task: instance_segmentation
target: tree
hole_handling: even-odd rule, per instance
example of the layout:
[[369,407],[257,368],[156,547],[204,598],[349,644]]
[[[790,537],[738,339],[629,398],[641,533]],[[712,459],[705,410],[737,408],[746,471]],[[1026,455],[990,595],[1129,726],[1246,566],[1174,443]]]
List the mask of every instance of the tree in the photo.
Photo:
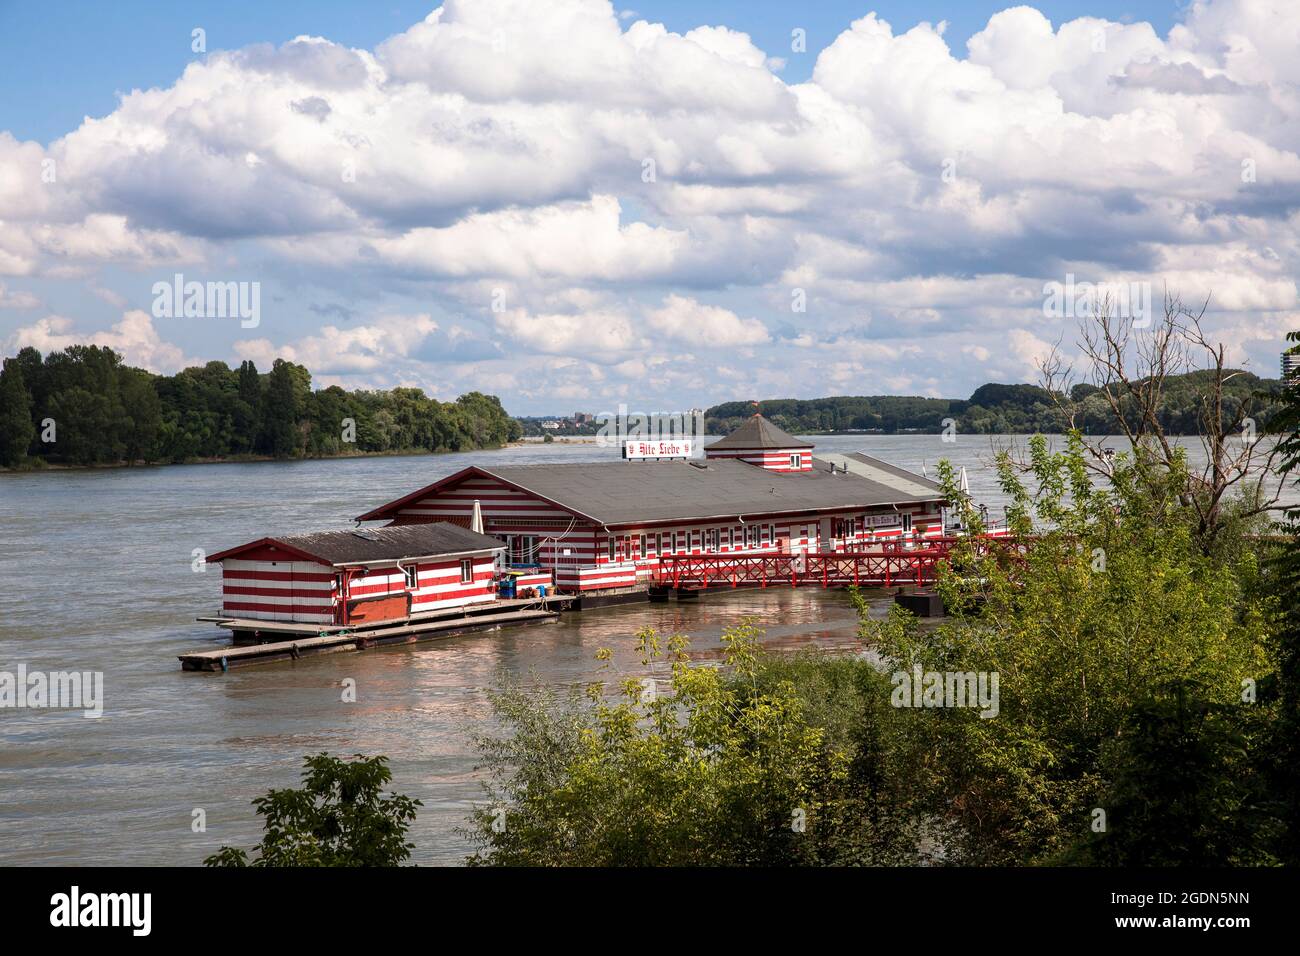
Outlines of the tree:
[[31,417],[31,402],[23,378],[21,365],[15,359],[5,359],[0,370],[0,465],[11,467],[18,465],[24,460],[35,431]]
[[[1274,734],[1274,786],[1284,799],[1284,828],[1279,856],[1285,865],[1300,865],[1300,507],[1284,511],[1284,520],[1278,529],[1282,535],[1270,567],[1276,591],[1281,601],[1282,615],[1277,636],[1279,715]],[[1284,382],[1283,407],[1276,424],[1281,436],[1277,446],[1279,475],[1294,488],[1300,486],[1300,377],[1293,377]],[[1300,343],[1300,332],[1288,333],[1288,342]],[[1300,354],[1299,343],[1289,349],[1290,354]]]
[[300,401],[300,383],[292,364],[276,358],[269,376],[262,418],[263,429],[262,450],[277,458],[291,457],[298,452],[300,435],[298,424],[302,407]]
[[1110,781],[1099,803],[1105,814],[1105,826],[1096,829],[1067,854],[1067,861],[1091,865],[1134,866],[1227,866],[1273,862],[1271,847],[1277,836],[1277,822],[1271,815],[1263,764],[1250,761],[1249,709],[1211,701],[1212,693],[1190,681],[1176,680],[1135,702],[1118,736],[1103,746],[1101,773]]
[[[1257,552],[1244,548],[1236,564],[1205,554],[1187,515],[1151,507],[1151,493],[1176,510],[1183,476],[1175,471],[1162,489],[1127,456],[1117,457],[1110,482],[1093,485],[1083,438],[1076,433],[1054,454],[1040,435],[1031,442],[1028,481],[1005,453],[997,460],[1014,536],[1004,542],[967,538],[942,571],[939,587],[952,616],[924,633],[906,613],[864,622],[864,635],[891,669],[999,675],[999,706],[990,720],[968,710],[912,711],[919,765],[943,770],[917,779],[921,802],[944,829],[947,859],[967,864],[1022,865],[1059,860],[1091,839],[1091,814],[1112,799],[1133,799],[1142,785],[1218,847],[1238,845],[1236,863],[1265,863],[1271,858],[1263,842],[1240,845],[1241,811],[1249,804],[1227,779],[1266,762],[1259,739],[1236,733],[1265,713],[1243,699],[1243,687],[1265,680],[1269,672],[1274,601],[1262,593]],[[1179,681],[1197,689],[1196,703],[1215,719],[1179,724],[1182,752],[1201,761],[1194,768],[1207,805],[1191,806],[1195,798],[1173,780],[1138,776],[1133,762],[1173,736],[1145,718],[1141,709],[1154,690]],[[1137,827],[1112,835],[1113,854],[1134,862],[1151,843]],[[956,488],[950,467],[944,462],[941,479],[968,527],[979,530],[979,517]],[[1191,863],[1201,850],[1185,846],[1182,859]],[[1110,749],[1127,741],[1127,759]],[[1120,816],[1135,819],[1130,805]]]
[[[1194,309],[1183,305],[1180,297],[1166,292],[1162,316],[1151,320],[1151,328],[1142,328],[1135,317],[1114,314],[1109,296],[1081,324],[1081,347],[1094,390],[1081,392],[1070,387],[1073,371],[1055,348],[1039,365],[1041,383],[1066,418],[1070,429],[1082,432],[1085,409],[1100,402],[1108,413],[1107,422],[1132,444],[1136,479],[1141,483],[1167,491],[1169,475],[1181,475],[1181,485],[1173,489],[1179,505],[1195,526],[1197,538],[1206,554],[1214,549],[1217,537],[1233,522],[1246,522],[1279,510],[1279,491],[1272,472],[1278,452],[1276,446],[1255,440],[1263,427],[1255,398],[1234,396],[1232,382],[1245,374],[1227,366],[1225,343],[1211,341],[1201,325],[1209,300]],[[1182,373],[1193,371],[1192,396],[1182,400],[1189,412],[1175,429],[1166,413],[1170,384]],[[1170,437],[1180,432],[1199,435],[1207,462],[1197,473],[1187,469],[1185,451]],[[1108,476],[1112,465],[1103,440],[1085,444],[1093,472]]]
[[481,848],[468,862],[478,865],[768,865],[816,862],[819,842],[807,834],[826,832],[821,815],[835,812],[837,799],[848,778],[848,755],[826,746],[824,732],[807,721],[804,702],[787,682],[761,683],[756,627],[749,622],[724,633],[726,672],[690,663],[682,636],[662,640],[649,628],[637,636],[644,674],[623,676],[618,703],[607,703],[598,684],[588,688],[588,707],[544,693],[536,699],[514,684],[492,696],[495,713],[512,733],[502,737],[482,736],[476,742],[491,774],[488,804],[475,811],[469,834]]
[[393,777],[384,756],[368,758],[358,754],[352,762],[323,753],[304,758],[303,788],[273,790],[252,802],[264,821],[264,837],[252,850],[258,855],[250,861],[246,851],[226,846],[203,862],[212,867],[365,867],[398,866],[407,860],[414,845],[406,842],[406,834],[421,802],[393,792],[383,797],[382,790]]

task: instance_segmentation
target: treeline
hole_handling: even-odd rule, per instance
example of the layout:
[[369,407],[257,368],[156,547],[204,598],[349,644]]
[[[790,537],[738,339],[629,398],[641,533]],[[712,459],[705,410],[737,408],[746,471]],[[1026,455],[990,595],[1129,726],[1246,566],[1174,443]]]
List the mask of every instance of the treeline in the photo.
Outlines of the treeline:
[[[1067,395],[1032,385],[988,383],[977,389],[968,400],[894,396],[846,396],[806,400],[782,399],[760,402],[762,414],[794,434],[858,431],[940,433],[947,419],[954,420],[959,431],[969,433],[1063,433],[1070,427],[1062,402],[1074,412],[1075,425],[1087,435],[1114,434],[1115,418],[1103,395],[1091,384],[1076,384]],[[1168,434],[1199,434],[1201,402],[1210,373],[1203,371],[1168,377],[1159,421]],[[1232,422],[1241,406],[1247,404],[1259,430],[1264,431],[1277,408],[1282,382],[1263,378],[1240,371],[1225,384],[1224,420]],[[752,402],[728,402],[706,410],[706,423],[710,434],[727,434],[755,412]]]
[[307,368],[278,358],[264,374],[250,360],[233,369],[218,360],[165,377],[124,365],[121,356],[109,348],[77,345],[43,356],[35,348],[24,348],[14,357],[5,359],[0,374],[0,467],[39,466],[41,464],[104,465],[250,457],[294,458],[405,451],[462,451],[499,446],[520,436],[521,430],[495,397],[472,391],[453,402],[438,402],[416,388],[350,392],[336,386],[314,391]]

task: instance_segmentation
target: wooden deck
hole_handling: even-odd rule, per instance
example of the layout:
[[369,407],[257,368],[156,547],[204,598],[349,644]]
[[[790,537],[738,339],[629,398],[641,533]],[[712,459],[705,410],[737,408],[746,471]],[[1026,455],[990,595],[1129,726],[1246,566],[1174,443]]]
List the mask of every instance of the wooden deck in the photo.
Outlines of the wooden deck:
[[542,598],[497,600],[421,613],[397,620],[368,622],[351,625],[330,625],[273,621],[217,615],[197,618],[231,631],[234,642],[233,646],[178,655],[184,670],[218,671],[248,664],[300,658],[305,655],[357,650],[378,645],[416,642],[514,624],[553,621],[558,617],[558,611],[573,606],[574,596],[560,594]]

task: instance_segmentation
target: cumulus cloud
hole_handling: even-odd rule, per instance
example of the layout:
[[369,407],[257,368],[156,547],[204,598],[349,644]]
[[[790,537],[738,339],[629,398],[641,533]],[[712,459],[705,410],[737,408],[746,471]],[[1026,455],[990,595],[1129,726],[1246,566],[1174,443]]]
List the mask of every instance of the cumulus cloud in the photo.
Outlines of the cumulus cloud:
[[22,291],[11,291],[2,283],[0,283],[0,309],[32,309],[40,306],[40,300],[30,292]]
[[[1055,24],[1029,5],[999,11],[958,50],[940,22],[900,31],[874,12],[860,17],[819,51],[808,82],[785,82],[780,63],[733,22],[676,32],[602,0],[451,0],[370,51],[313,36],[212,54],[192,64],[169,86],[124,94],[115,110],[44,146],[0,134],[0,305],[35,301],[29,280],[75,278],[124,304],[103,270],[151,273],[173,265],[257,277],[290,306],[279,341],[230,339],[235,357],[293,357],[321,374],[362,382],[453,381],[446,359],[525,400],[548,388],[573,399],[636,386],[699,402],[770,388],[775,395],[898,387],[955,394],[990,377],[1023,374],[1044,343],[1072,331],[1042,317],[1042,286],[1051,281],[1147,281],[1194,298],[1213,294],[1210,328],[1236,335],[1243,358],[1273,365],[1273,330],[1297,312],[1300,205],[1300,10],[1291,0],[1194,0],[1170,33],[1090,15]],[[745,349],[744,368],[709,361],[649,368],[646,355],[663,341],[690,350]],[[75,333],[52,324],[39,333],[52,343]]]
[[685,342],[702,347],[734,347],[760,344],[770,341],[770,335],[765,325],[755,318],[742,318],[728,309],[701,303],[691,298],[671,294],[660,308],[650,310],[647,317],[650,325],[655,331],[672,340]]
[[31,325],[18,328],[7,344],[13,352],[30,346],[44,352],[60,350],[73,345],[94,345],[110,348],[120,353],[126,365],[147,369],[155,373],[172,374],[186,367],[203,364],[202,360],[185,356],[181,348],[162,339],[149,314],[141,310],[132,310],[123,314],[122,319],[108,330],[86,333],[76,331],[70,318],[52,315],[45,317]]
[[410,316],[397,315],[383,317],[370,324],[344,329],[331,325],[324,326],[318,333],[276,345],[266,337],[237,342],[233,349],[240,360],[251,360],[260,366],[270,366],[277,357],[304,365],[311,371],[327,375],[386,372],[393,363],[405,359],[440,327],[428,314]]

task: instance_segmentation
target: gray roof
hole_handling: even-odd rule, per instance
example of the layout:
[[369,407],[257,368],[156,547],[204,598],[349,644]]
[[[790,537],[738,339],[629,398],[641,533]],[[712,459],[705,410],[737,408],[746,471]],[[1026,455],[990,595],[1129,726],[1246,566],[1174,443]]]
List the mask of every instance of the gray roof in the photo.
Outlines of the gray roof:
[[832,469],[829,463],[814,457],[812,471],[781,474],[730,458],[705,461],[597,462],[486,467],[479,469],[607,525],[642,522],[735,517],[787,512],[848,510],[943,499],[942,492],[919,476],[913,476],[915,487],[901,488],[895,475],[874,479],[850,470],[847,474]]
[[450,523],[438,522],[411,525],[329,531],[269,538],[213,555],[209,560],[218,560],[259,544],[280,544],[316,557],[332,565],[358,564],[441,555],[454,555],[501,549],[503,545],[499,540]]
[[847,468],[850,472],[894,488],[903,493],[927,495],[933,492],[941,492],[941,487],[937,482],[911,472],[879,459],[860,453],[850,453],[846,455],[830,454],[823,454],[818,457],[840,468]]
[[794,448],[813,448],[813,444],[797,438],[774,424],[760,414],[755,414],[737,429],[725,437],[707,446],[706,450],[769,448],[775,449]]

